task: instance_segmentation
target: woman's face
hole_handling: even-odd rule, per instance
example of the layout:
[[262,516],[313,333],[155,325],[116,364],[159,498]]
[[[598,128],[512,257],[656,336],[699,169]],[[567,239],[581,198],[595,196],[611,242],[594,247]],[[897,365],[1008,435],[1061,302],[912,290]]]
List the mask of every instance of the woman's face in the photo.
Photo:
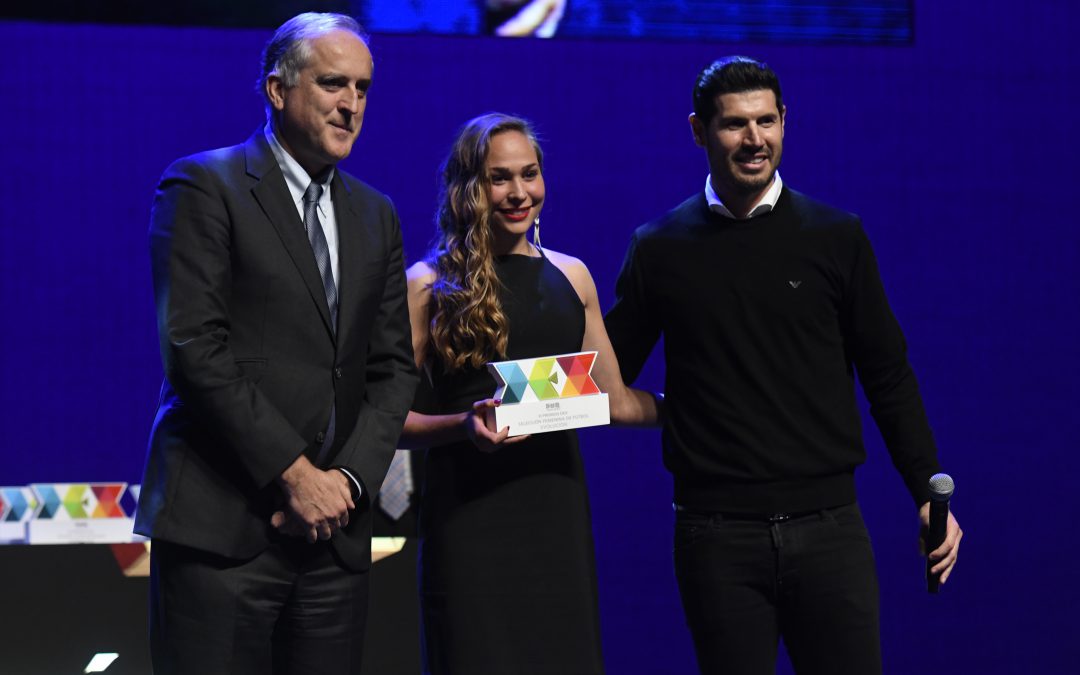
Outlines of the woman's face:
[[545,186],[536,152],[526,136],[518,131],[505,131],[492,137],[485,168],[489,184],[489,198],[492,210],[491,219],[495,231],[516,235],[524,235],[539,215],[545,195]]

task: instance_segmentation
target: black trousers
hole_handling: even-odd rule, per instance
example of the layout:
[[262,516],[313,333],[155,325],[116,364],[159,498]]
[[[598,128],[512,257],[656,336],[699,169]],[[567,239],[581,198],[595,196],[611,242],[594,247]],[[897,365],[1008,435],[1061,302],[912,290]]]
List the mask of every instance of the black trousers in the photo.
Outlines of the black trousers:
[[779,639],[783,639],[797,674],[870,675],[881,672],[878,584],[871,544],[857,503],[778,522],[677,511],[674,542],[675,571],[700,670],[707,674],[774,675]]
[[251,560],[239,561],[167,542],[153,541],[151,559],[150,614],[151,655],[155,675],[255,675],[325,675],[359,673],[368,604],[368,573],[354,573],[341,567],[327,542],[312,543],[284,538]]

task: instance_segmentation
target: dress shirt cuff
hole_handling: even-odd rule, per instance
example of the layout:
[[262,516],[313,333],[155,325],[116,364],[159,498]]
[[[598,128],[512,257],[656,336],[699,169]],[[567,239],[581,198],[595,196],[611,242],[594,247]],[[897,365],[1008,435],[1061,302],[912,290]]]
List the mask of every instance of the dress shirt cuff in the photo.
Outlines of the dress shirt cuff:
[[357,501],[363,493],[363,489],[359,479],[355,476],[348,469],[339,466],[334,468],[342,472],[350,481],[352,489],[351,491],[353,500]]

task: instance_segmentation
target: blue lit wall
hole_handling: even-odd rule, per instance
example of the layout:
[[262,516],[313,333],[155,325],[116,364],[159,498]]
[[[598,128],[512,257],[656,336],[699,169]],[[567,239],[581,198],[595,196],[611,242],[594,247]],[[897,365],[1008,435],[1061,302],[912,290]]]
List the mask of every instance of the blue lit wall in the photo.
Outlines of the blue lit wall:
[[[535,41],[375,35],[375,83],[363,132],[347,168],[391,195],[400,209],[410,258],[421,256],[431,235],[437,166],[462,120],[493,108],[536,119],[546,141],[548,196],[544,217],[544,244],[580,256],[590,265],[606,306],[631,229],[701,188],[707,166],[686,125],[692,79],[705,62],[733,51],[766,59],[781,75],[789,108],[783,176],[791,186],[861,214],[876,248],[894,308],[905,329],[947,470],[958,480],[955,509],[968,532],[955,576],[937,598],[923,591],[913,509],[868,419],[869,455],[858,480],[880,567],[886,672],[1020,673],[1076,671],[1074,527],[1080,369],[1076,346],[1080,226],[1067,204],[1078,173],[1072,160],[1080,135],[1070,116],[1080,95],[1079,7],[1063,0],[1021,5],[969,1],[918,4],[909,46],[804,46],[692,42]],[[0,170],[0,377],[0,485],[68,481],[138,480],[160,380],[146,250],[146,230],[152,191],[163,167],[180,155],[244,140],[262,121],[261,101],[253,92],[257,57],[269,30],[69,26],[0,22],[7,64],[0,104],[3,166]],[[582,434],[593,499],[606,657],[610,673],[687,673],[693,661],[670,566],[670,480],[661,465],[656,431],[602,430]],[[659,389],[661,369],[656,358],[640,383]]]

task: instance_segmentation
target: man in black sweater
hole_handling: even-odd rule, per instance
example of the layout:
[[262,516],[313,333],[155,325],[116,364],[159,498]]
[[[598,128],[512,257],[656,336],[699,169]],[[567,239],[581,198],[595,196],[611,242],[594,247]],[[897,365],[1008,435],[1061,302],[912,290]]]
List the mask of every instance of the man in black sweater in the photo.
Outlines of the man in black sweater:
[[[939,470],[935,445],[899,327],[889,307],[871,247],[858,218],[789,189],[779,176],[785,113],[778,78],[766,65],[744,57],[728,57],[705,68],[695,84],[690,122],[696,143],[705,149],[711,173],[702,191],[635,232],[616,286],[617,298],[605,321],[626,382],[632,384],[661,334],[665,337],[666,391],[663,461],[674,477],[676,575],[702,673],[774,673],[778,638],[782,637],[799,673],[880,673],[878,588],[872,550],[856,501],[854,469],[866,459],[854,389],[856,371],[893,461],[927,524],[930,476]],[[929,554],[944,582],[956,561],[961,529],[950,515],[945,544]]]

